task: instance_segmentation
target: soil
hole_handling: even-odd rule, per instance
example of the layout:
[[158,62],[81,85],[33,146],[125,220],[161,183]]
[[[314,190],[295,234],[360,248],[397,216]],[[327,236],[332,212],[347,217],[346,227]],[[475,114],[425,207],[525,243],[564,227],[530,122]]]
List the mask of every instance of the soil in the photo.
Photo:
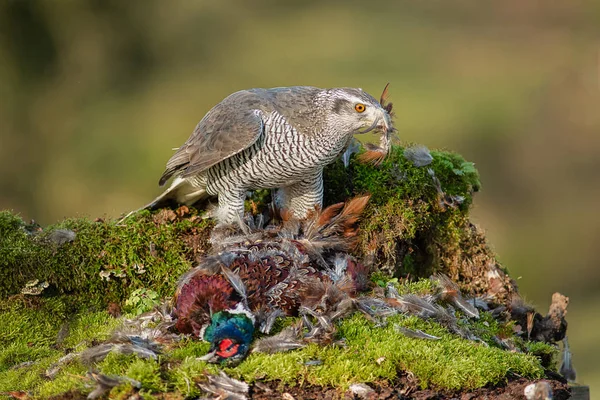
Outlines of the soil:
[[[420,389],[415,381],[410,379],[409,375],[404,375],[394,382],[367,385],[373,390],[369,393],[361,396],[352,392],[340,393],[337,389],[325,387],[307,385],[303,386],[294,386],[284,385],[277,381],[255,383],[250,387],[249,399],[262,400],[282,399],[287,400],[397,400],[440,400],[445,399],[468,400],[514,400],[525,399],[524,390],[526,386],[537,381],[533,381],[522,378],[518,378],[503,385],[481,388],[471,391],[440,391],[433,389]],[[566,381],[552,373],[552,377],[544,379],[552,388],[554,400],[565,400],[571,398],[571,391]],[[67,392],[61,395],[52,397],[51,400],[82,400],[88,397],[77,390]],[[173,393],[167,393],[156,396],[157,399],[182,399],[181,395]],[[132,389],[130,399],[140,399],[135,389]]]
[[[410,380],[408,376],[404,375],[393,383],[384,383],[376,385],[369,385],[374,391],[362,397],[349,391],[341,394],[336,389],[311,386],[298,386],[292,387],[275,382],[255,384],[251,389],[251,399],[268,400],[274,399],[299,400],[310,400],[315,399],[330,400],[339,399],[348,400],[352,399],[385,400],[389,399],[404,400],[412,399],[419,400],[437,400],[446,399],[469,400],[504,400],[525,399],[524,392],[525,387],[535,381],[519,378],[500,386],[482,388],[467,392],[459,391],[442,392],[432,389],[420,389],[416,383]],[[571,395],[568,384],[557,376],[556,379],[545,379],[552,387],[554,400],[560,400],[569,399]]]

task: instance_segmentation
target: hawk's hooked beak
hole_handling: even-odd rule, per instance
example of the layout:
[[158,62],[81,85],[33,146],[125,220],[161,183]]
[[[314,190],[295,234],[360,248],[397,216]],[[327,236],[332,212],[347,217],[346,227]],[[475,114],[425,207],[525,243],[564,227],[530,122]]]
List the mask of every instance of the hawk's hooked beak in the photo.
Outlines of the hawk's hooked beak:
[[374,120],[372,124],[366,128],[358,131],[359,134],[364,134],[375,130],[379,131],[384,134],[387,134],[393,130],[395,130],[391,124],[389,115],[387,113],[382,116]]

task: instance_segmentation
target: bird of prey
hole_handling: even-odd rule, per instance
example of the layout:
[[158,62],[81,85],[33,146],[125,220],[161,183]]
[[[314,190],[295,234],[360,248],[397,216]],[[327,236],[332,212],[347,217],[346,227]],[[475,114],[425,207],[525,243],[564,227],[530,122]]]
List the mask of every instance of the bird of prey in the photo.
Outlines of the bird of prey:
[[323,168],[342,154],[352,140],[354,134],[370,132],[375,130],[387,135],[394,130],[391,118],[391,103],[387,106],[370,95],[359,88],[341,88],[323,89],[305,86],[253,89],[239,91],[230,95],[211,109],[198,124],[188,139],[169,160],[159,182],[161,186],[175,176],[169,188],[144,208],[153,209],[172,203],[190,205],[209,197],[218,196],[217,220],[222,223],[237,222],[244,212],[244,200],[248,191],[260,189],[279,189],[278,194],[282,207],[298,218],[305,217],[309,211],[322,206],[323,196]]

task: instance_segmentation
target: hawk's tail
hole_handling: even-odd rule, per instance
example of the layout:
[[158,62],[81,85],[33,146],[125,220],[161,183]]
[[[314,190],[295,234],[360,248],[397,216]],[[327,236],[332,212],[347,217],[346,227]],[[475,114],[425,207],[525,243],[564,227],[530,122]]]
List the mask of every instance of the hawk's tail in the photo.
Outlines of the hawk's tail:
[[206,191],[206,187],[196,180],[197,177],[188,178],[176,177],[168,188],[151,202],[140,208],[130,212],[118,221],[120,223],[140,211],[148,209],[148,210],[152,210],[173,205],[192,205],[198,202],[206,199],[210,197]]

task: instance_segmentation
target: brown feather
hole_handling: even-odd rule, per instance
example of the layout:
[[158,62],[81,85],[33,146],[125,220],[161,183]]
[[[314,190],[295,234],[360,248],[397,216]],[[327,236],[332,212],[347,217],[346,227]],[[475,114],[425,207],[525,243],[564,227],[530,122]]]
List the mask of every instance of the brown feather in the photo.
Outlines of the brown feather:
[[[336,217],[331,220],[331,226],[329,230],[343,235],[347,239],[357,236],[358,230],[357,223],[370,198],[370,194],[365,196],[357,197],[347,202],[341,212]],[[348,241],[348,247],[352,247],[352,241]]]
[[353,215],[357,217],[357,218],[361,215],[365,208],[371,196],[369,195],[363,195],[365,196],[356,197],[347,202],[343,209],[342,214],[349,215]]
[[289,221],[293,219],[293,215],[291,211],[287,209],[281,209],[280,212],[280,217],[281,219],[284,223]]
[[366,164],[379,165],[385,159],[387,155],[387,151],[383,149],[377,147],[377,150],[368,150],[358,156],[358,161]]
[[346,205],[342,202],[330,206],[323,210],[318,217],[317,224],[318,226],[322,226],[331,221],[335,216],[339,214],[344,207]]
[[382,93],[380,100],[380,105],[392,116],[394,115],[392,111],[393,107],[393,103],[389,102],[390,103],[387,102],[389,94],[388,92],[389,84],[390,83],[387,83]]
[[380,105],[381,103],[382,107],[385,107],[386,102],[389,94],[388,91],[388,90],[390,83],[388,82],[384,88],[380,98]]

